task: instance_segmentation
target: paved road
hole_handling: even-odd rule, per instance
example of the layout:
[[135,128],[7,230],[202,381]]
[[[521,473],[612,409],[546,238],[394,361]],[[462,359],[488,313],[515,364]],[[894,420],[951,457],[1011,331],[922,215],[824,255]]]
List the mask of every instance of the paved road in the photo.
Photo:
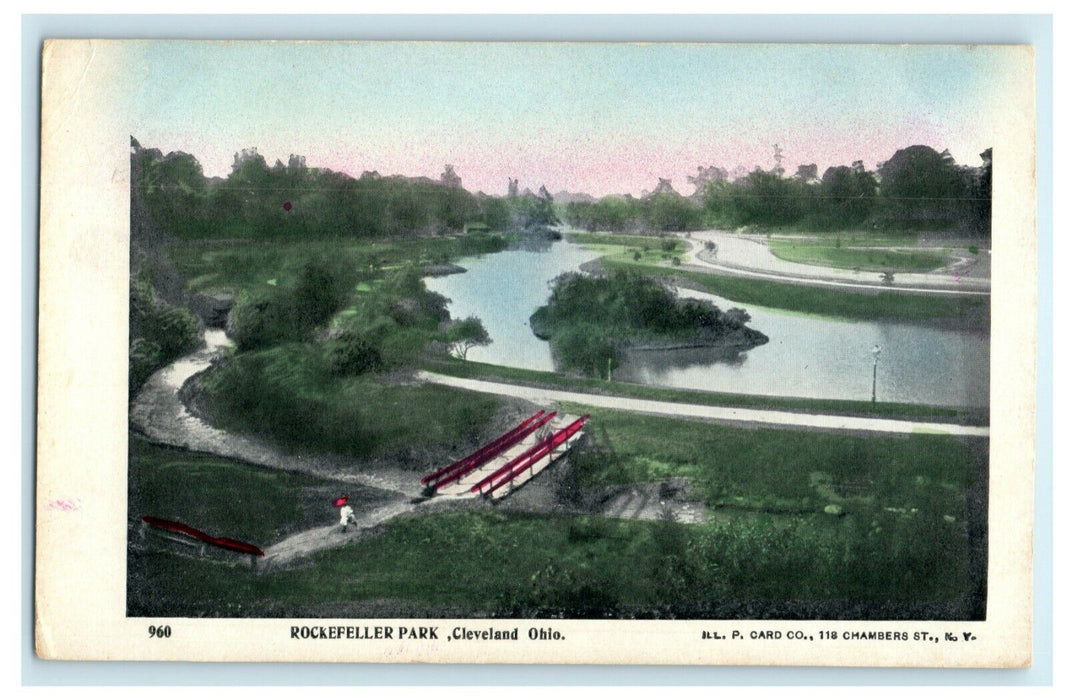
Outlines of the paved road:
[[419,373],[420,378],[435,383],[478,392],[521,398],[543,406],[555,402],[564,402],[640,413],[706,420],[729,424],[739,424],[861,433],[901,434],[932,433],[972,437],[989,437],[989,426],[965,426],[948,423],[937,423],[881,418],[843,416],[792,412],[776,410],[712,406],[647,400],[516,385],[489,381],[459,378],[424,371]]
[[[950,266],[940,273],[898,273],[892,285],[883,284],[880,273],[802,264],[780,259],[771,252],[764,238],[716,231],[697,231],[690,235],[696,243],[696,250],[691,250],[687,260],[691,265],[729,274],[814,286],[946,295],[986,296],[990,294],[990,279],[969,276],[964,272],[971,267],[967,263],[969,253],[962,252]],[[713,254],[702,249],[705,242],[713,242],[717,246]]]

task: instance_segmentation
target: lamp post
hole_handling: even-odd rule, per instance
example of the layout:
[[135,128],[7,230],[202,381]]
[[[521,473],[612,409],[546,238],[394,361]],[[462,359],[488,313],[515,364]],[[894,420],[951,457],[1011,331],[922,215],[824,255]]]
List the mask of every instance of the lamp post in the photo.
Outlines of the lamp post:
[[873,358],[872,377],[872,404],[876,403],[877,366],[878,358],[881,351],[880,345],[876,345],[870,350]]

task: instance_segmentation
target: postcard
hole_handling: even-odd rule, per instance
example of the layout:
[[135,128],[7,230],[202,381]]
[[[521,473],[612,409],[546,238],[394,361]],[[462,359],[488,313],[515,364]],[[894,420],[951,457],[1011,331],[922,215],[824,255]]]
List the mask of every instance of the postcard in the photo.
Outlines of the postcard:
[[1025,668],[1031,661],[1036,334],[1035,97],[1031,46],[85,40],[46,41],[42,80],[35,630],[37,654],[47,659],[986,667]]

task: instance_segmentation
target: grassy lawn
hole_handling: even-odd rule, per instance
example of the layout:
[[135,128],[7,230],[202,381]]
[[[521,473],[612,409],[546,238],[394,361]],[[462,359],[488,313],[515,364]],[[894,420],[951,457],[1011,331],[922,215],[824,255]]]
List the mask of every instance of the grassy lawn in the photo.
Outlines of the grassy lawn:
[[606,268],[635,268],[645,273],[662,277],[674,277],[698,285],[709,293],[719,295],[739,304],[752,304],[769,308],[845,318],[872,321],[945,322],[968,328],[989,328],[989,297],[928,295],[893,292],[851,292],[805,285],[798,285],[687,270],[670,269],[652,264],[610,257],[601,260]]
[[969,577],[967,544],[963,527],[940,520],[890,518],[876,526],[866,518],[817,515],[786,517],[752,513],[702,525],[684,526],[676,523],[620,521],[591,516],[556,517],[495,512],[464,512],[394,520],[381,536],[317,555],[311,568],[256,575],[244,569],[205,562],[155,556],[133,562],[139,579],[154,592],[150,599],[131,589],[131,614],[151,615],[158,609],[174,614],[226,616],[388,617],[392,616],[595,617],[820,618],[849,617],[966,619],[974,615],[974,581]]
[[136,436],[131,436],[129,448],[129,514],[132,520],[146,515],[179,520],[215,535],[245,540],[264,547],[294,532],[327,523],[334,515],[328,501],[336,495],[337,485],[332,482],[304,475],[263,468],[220,457],[154,445]]
[[313,260],[327,259],[341,262],[352,271],[353,285],[379,277],[383,269],[411,262],[430,264],[442,263],[458,257],[500,251],[507,242],[502,236],[489,234],[468,234],[463,236],[355,241],[347,239],[310,240],[297,242],[248,240],[230,241],[187,241],[173,244],[169,251],[171,259],[192,290],[204,293],[237,293],[243,290],[253,290],[268,286],[291,286],[306,263]]
[[460,448],[477,442],[493,424],[502,400],[492,396],[472,393],[435,385],[414,385],[391,382],[378,375],[333,376],[324,368],[320,349],[310,344],[296,344],[238,354],[206,375],[203,380],[206,402],[213,423],[224,429],[261,434],[287,448],[363,456],[393,454],[406,449],[428,450]]
[[567,233],[568,238],[586,248],[600,252],[613,259],[633,261],[636,253],[641,261],[654,264],[671,263],[674,258],[682,256],[687,248],[686,242],[674,235],[654,236],[647,236],[627,234],[589,233]]
[[883,229],[876,230],[846,229],[835,231],[820,231],[798,226],[772,227],[760,228],[758,232],[768,234],[772,239],[817,240],[825,244],[835,244],[839,239],[844,246],[913,246],[918,244],[920,236],[918,231]]
[[[981,596],[974,576],[975,542],[967,533],[983,526],[984,511],[973,502],[982,492],[984,444],[931,436],[873,439],[783,431],[736,429],[594,409],[588,449],[573,460],[584,487],[674,476],[689,476],[697,493],[717,507],[705,524],[624,521],[596,516],[523,514],[492,509],[403,517],[390,522],[379,535],[340,549],[320,552],[308,568],[256,574],[223,562],[194,560],[158,550],[130,555],[129,611],[131,615],[284,616],[632,616],[828,618],[847,617],[963,619],[974,615]],[[131,509],[147,509],[262,542],[304,522],[313,524],[331,485],[303,477],[266,472],[232,462],[134,444],[132,464],[139,490],[131,495]],[[255,495],[256,518],[244,517],[250,493]],[[821,512],[828,503],[845,508],[842,517]]]
[[[905,251],[876,248],[854,248],[842,243],[803,241],[771,238],[768,242],[771,252],[779,258],[792,262],[841,268],[876,271],[913,272],[925,272],[943,267],[948,259],[942,250],[915,250]],[[868,242],[858,244],[870,246]]]
[[590,414],[590,446],[577,461],[581,483],[588,486],[644,482],[676,476],[688,476],[695,490],[694,496],[712,505],[779,512],[821,511],[827,504],[838,503],[846,507],[915,508],[930,515],[964,518],[964,495],[984,466],[983,440],[969,442],[946,436],[922,435],[875,437],[776,429],[752,429],[724,426],[566,404],[566,411]]
[[662,387],[559,374],[551,372],[507,367],[448,358],[420,360],[420,366],[426,370],[458,377],[492,380],[527,385],[653,400],[706,405],[780,409],[784,410],[907,419],[932,420],[978,425],[988,425],[988,411],[979,409],[962,409],[914,404],[823,399],[814,399],[737,394]]

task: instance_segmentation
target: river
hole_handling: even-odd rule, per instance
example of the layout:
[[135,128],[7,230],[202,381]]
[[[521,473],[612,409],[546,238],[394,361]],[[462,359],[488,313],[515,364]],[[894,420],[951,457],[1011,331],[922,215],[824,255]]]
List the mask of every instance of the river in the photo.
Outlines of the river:
[[[680,295],[713,299],[723,310],[737,305],[748,310],[752,318],[749,325],[770,337],[768,344],[729,357],[710,349],[699,349],[627,353],[613,375],[615,379],[653,385],[737,393],[815,398],[866,400],[871,398],[873,367],[872,347],[880,346],[877,371],[877,396],[878,400],[948,406],[985,407],[989,405],[989,343],[987,334],[903,323],[855,321],[795,313],[737,303],[710,295],[680,289]],[[551,372],[555,367],[549,344],[535,337],[528,326],[528,316],[548,299],[551,279],[601,255],[564,240],[539,250],[510,250],[460,261],[467,273],[426,279],[427,287],[449,298],[452,317],[479,316],[494,342],[469,350],[468,360]]]

